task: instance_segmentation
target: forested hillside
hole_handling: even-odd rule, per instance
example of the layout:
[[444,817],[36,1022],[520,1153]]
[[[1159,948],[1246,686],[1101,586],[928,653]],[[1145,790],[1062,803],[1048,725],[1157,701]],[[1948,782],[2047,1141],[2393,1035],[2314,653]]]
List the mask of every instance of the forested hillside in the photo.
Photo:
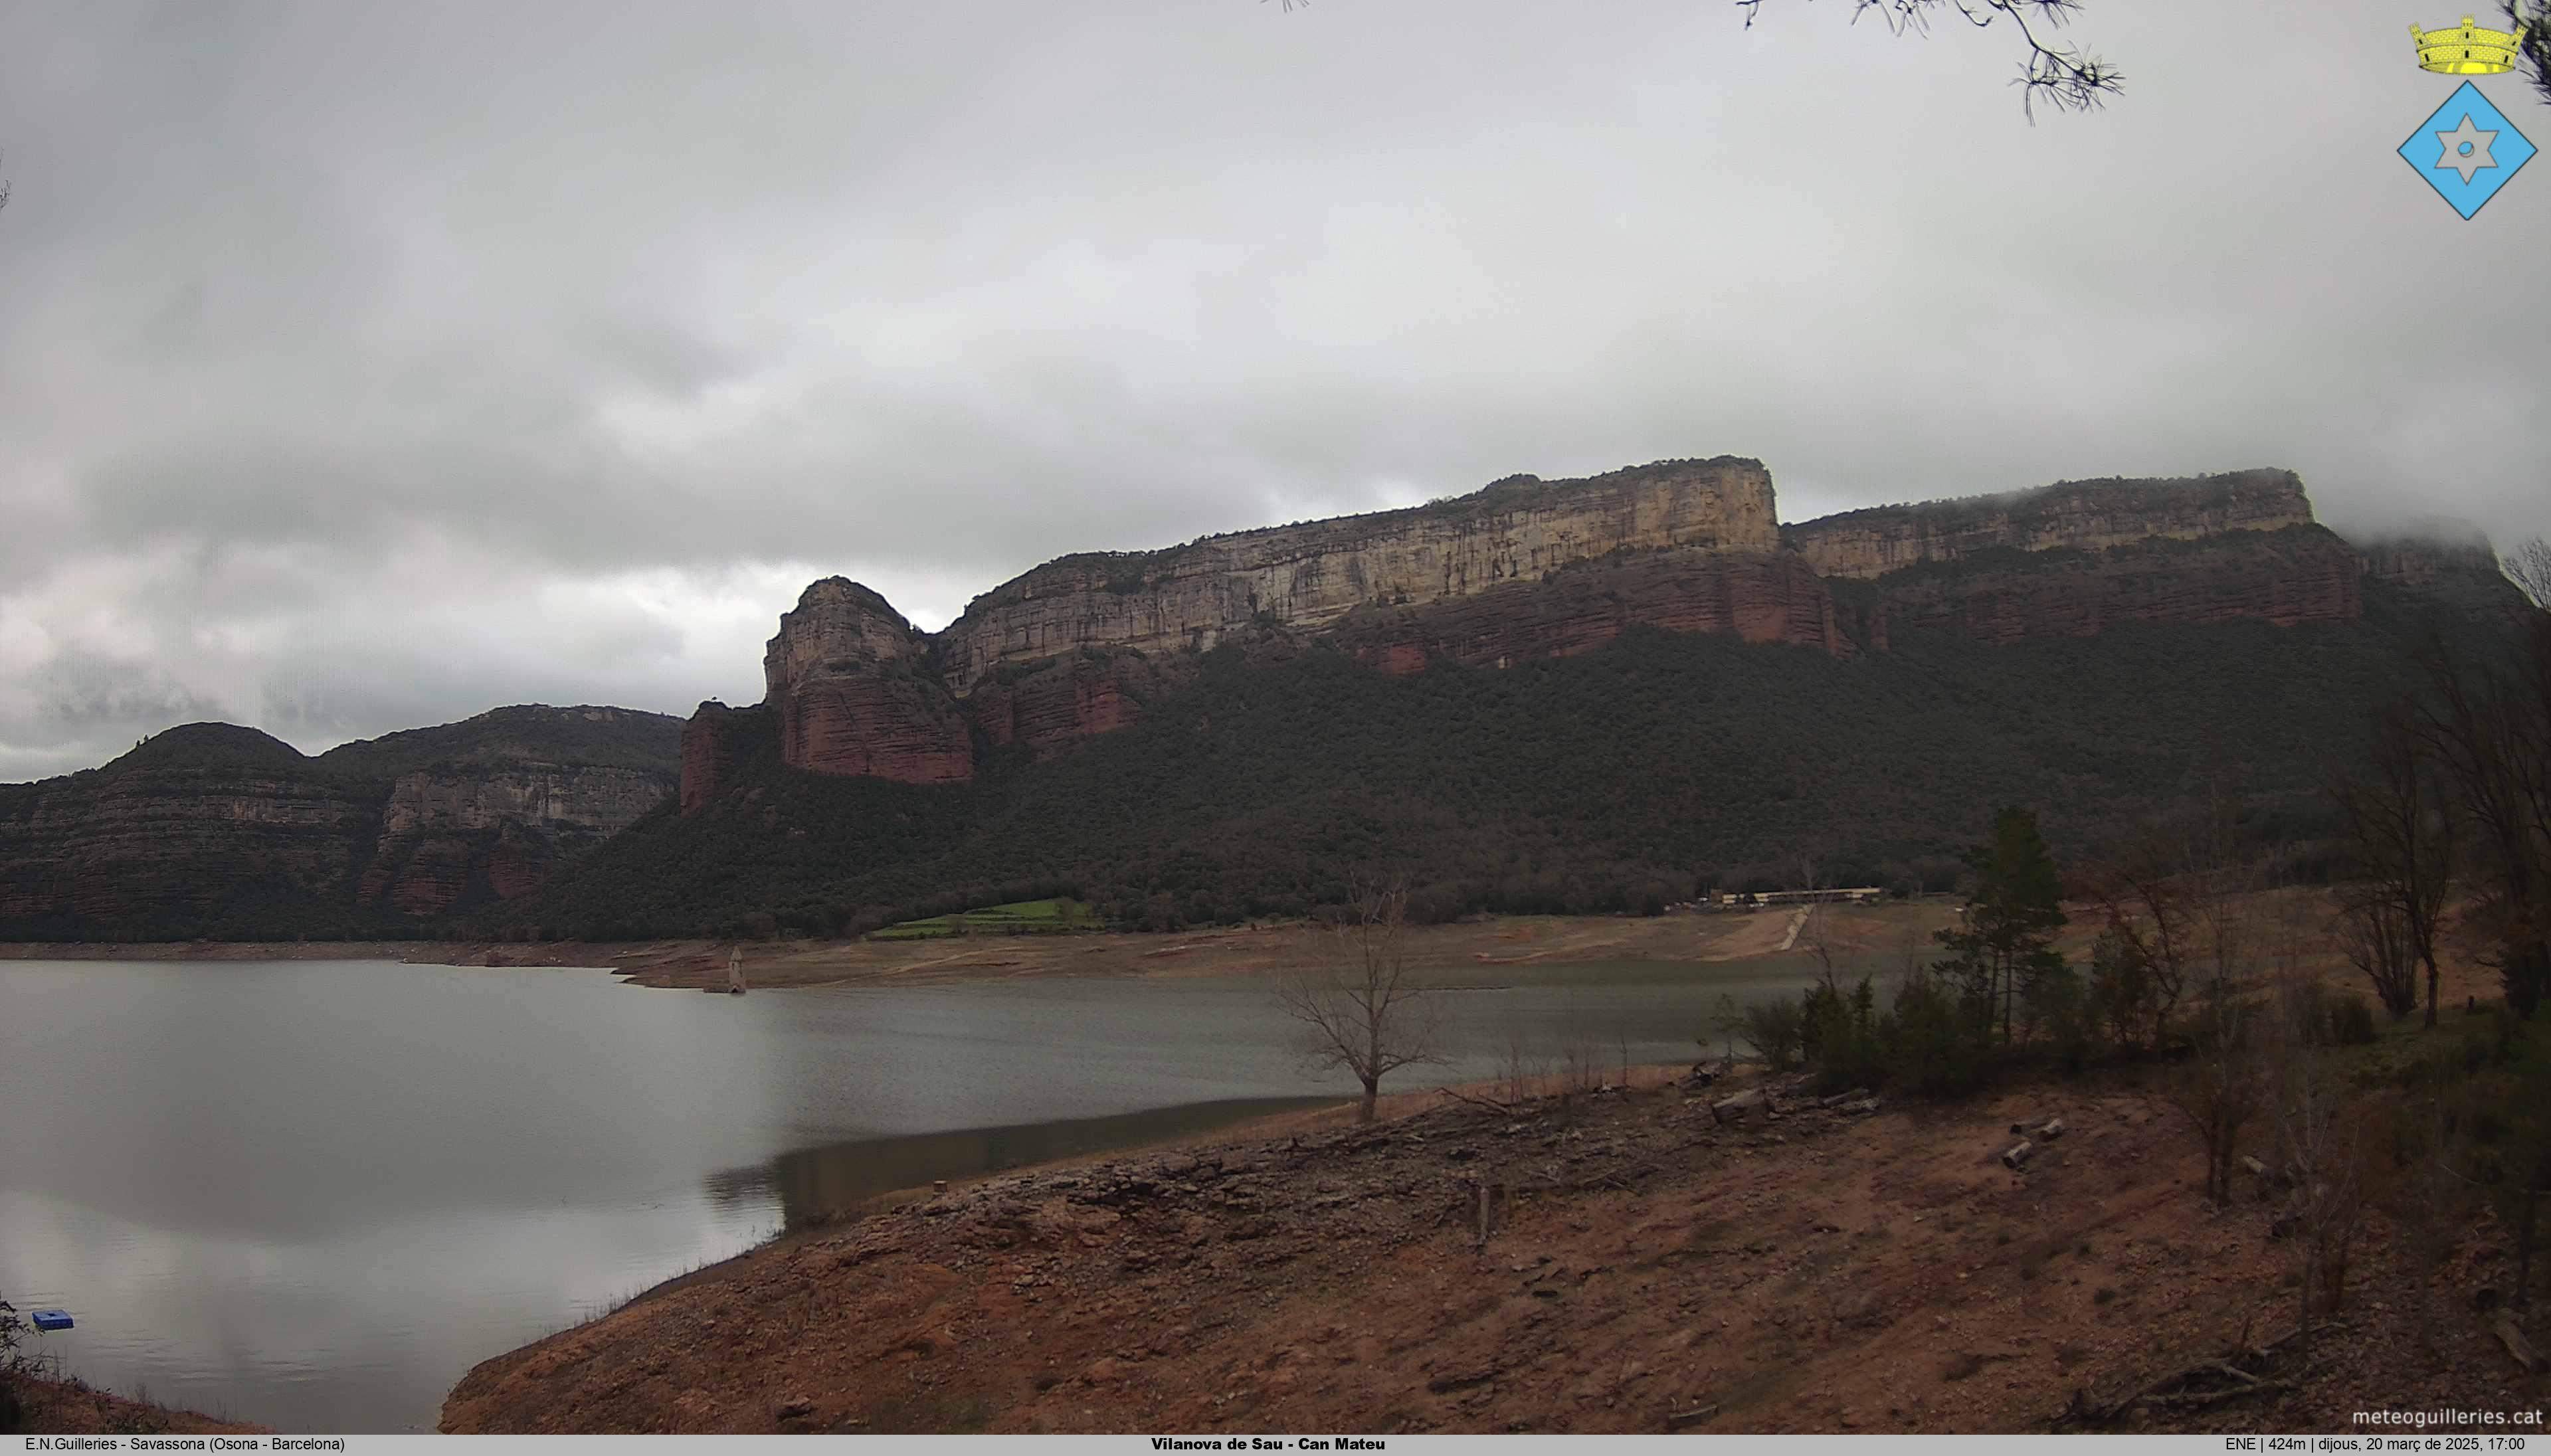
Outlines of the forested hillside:
[[2378,580],[2367,582],[2361,620],[2280,628],[2260,622],[2114,626],[2098,635],[1989,646],[1950,630],[1899,629],[1889,652],[1846,659],[1807,649],[1638,629],[1584,656],[1386,676],[1317,643],[1281,662],[1252,661],[1236,646],[1206,654],[1192,682],[1144,704],[1141,720],[1043,764],[996,760],[970,784],[912,784],[784,769],[774,752],[745,757],[732,789],[689,817],[659,809],[529,896],[477,921],[493,933],[591,938],[865,929],[906,916],[1063,891],[1089,899],[1117,923],[1153,927],[1297,914],[1340,897],[1350,866],[1383,864],[1408,874],[1422,913],[1638,910],[1690,894],[1698,884],[1790,883],[1803,854],[1831,881],[1944,887],[1999,803],[2033,805],[2060,856],[2093,854],[2145,817],[2220,794],[2237,804],[2250,833],[2302,851],[2328,830],[2318,790],[2331,759],[2356,751],[2370,705],[2406,682],[2416,646],[2430,630],[2464,636],[2496,629]]

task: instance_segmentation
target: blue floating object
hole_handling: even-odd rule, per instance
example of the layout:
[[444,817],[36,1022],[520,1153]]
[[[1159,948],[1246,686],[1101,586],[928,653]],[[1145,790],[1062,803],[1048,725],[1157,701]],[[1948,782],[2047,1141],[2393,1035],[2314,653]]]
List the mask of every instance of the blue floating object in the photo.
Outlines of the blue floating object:
[[67,1330],[73,1328],[73,1318],[68,1312],[58,1309],[40,1309],[32,1312],[29,1319],[39,1331],[51,1331]]

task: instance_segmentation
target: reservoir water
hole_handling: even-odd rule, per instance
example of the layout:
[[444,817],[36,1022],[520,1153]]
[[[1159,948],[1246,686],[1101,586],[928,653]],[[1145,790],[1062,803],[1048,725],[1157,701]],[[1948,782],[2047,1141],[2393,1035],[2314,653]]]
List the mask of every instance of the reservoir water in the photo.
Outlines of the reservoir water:
[[[1295,1029],[1257,979],[1060,979],[918,987],[757,990],[744,998],[625,987],[604,971],[453,968],[377,962],[0,962],[0,1300],[72,1311],[78,1327],[28,1342],[91,1384],[293,1431],[431,1431],[448,1388],[474,1363],[585,1318],[662,1280],[741,1251],[789,1222],[931,1180],[1157,1139],[1356,1091],[1350,1078],[1304,1070]],[[1744,1001],[1807,980],[1804,959],[1777,964],[1484,967],[1438,999],[1450,1061],[1394,1075],[1384,1092],[1495,1076],[1513,1040],[1549,1063],[1571,1044],[1611,1064],[1690,1061],[1722,993]]]

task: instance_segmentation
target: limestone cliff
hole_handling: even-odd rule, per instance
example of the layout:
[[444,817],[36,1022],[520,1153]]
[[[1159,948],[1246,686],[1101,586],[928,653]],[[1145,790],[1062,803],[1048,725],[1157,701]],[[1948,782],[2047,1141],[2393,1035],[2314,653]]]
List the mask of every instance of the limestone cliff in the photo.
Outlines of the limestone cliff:
[[358,881],[357,900],[366,904],[384,899],[410,915],[440,914],[481,886],[496,899],[511,899],[538,887],[555,867],[576,857],[657,805],[670,786],[663,769],[520,762],[503,768],[421,771],[400,776],[391,786],[369,864]]
[[963,694],[998,663],[1048,659],[1082,647],[1212,648],[1225,632],[1258,621],[1300,631],[1320,631],[1361,606],[1420,606],[1462,599],[1620,552],[1666,550],[1770,554],[1779,550],[1776,506],[1769,472],[1755,460],[1669,461],[1581,480],[1547,482],[1522,474],[1459,498],[1413,508],[1214,537],[1160,552],[1066,556],[979,596],[938,639],[949,687]]
[[1889,647],[1889,634],[1915,627],[1944,627],[1995,645],[2042,637],[2089,636],[2127,622],[2194,625],[2248,618],[2283,626],[2355,620],[2361,613],[2361,561],[2338,537],[2315,525],[2270,531],[2238,531],[2192,541],[2163,539],[2092,550],[1975,552],[1951,569],[1911,569],[1880,577],[1864,592],[1845,591],[1844,621],[1877,651]]
[[102,769],[0,789],[0,933],[25,939],[381,932],[469,902],[517,896],[658,804],[677,782],[676,719],[614,708],[522,707],[344,746],[312,759],[258,730],[212,722],[168,729]]
[[2300,481],[2290,470],[2258,469],[2193,478],[2081,480],[2001,495],[1860,510],[1783,527],[1784,540],[1838,589],[1843,630],[1871,650],[1887,650],[1891,630],[1941,626],[1995,644],[2051,636],[2086,636],[2124,622],[2194,624],[2248,618],[2289,626],[2304,622],[2353,620],[2360,612],[2362,563],[2343,541],[2315,523]]
[[353,864],[378,823],[379,794],[374,786],[345,781],[315,771],[301,754],[265,734],[225,724],[193,724],[159,734],[108,768],[0,789],[0,924],[108,926],[127,921],[183,922],[212,917],[238,902],[300,895],[343,901],[351,896]]
[[2255,469],[2194,478],[2079,480],[2006,494],[1857,510],[1782,528],[1781,537],[1823,577],[1870,579],[1912,567],[1953,562],[1990,550],[2097,550],[2161,540],[2197,540],[2236,531],[2270,531],[2313,522],[2299,478],[2287,469]]
[[1848,657],[1856,648],[1838,626],[1833,598],[1820,578],[1794,554],[1747,553],[1702,556],[1657,552],[1563,572],[1547,582],[1524,583],[1428,607],[1368,606],[1351,613],[1334,629],[1340,644],[1388,673],[1412,673],[1437,658],[1472,666],[1505,667],[1525,658],[1572,656],[1601,646],[1635,623],[1672,631],[1722,634],[1757,643],[1789,643]]
[[[779,761],[797,769],[943,783],[970,778],[978,755],[1020,746],[1036,757],[1135,720],[1145,699],[1178,677],[1180,655],[1243,637],[1295,639],[1338,631],[1375,659],[1404,672],[1437,654],[1468,663],[1585,650],[1637,620],[1844,651],[1821,583],[1780,547],[1772,480],[1757,461],[1725,458],[1660,463],[1574,481],[1515,475],[1468,495],[1406,509],[1237,533],[1161,551],[1062,557],[977,597],[955,624],[926,639],[874,591],[837,576],[812,583],[766,647],[765,709],[774,718]],[[714,796],[763,725],[721,705],[705,704],[685,733],[682,806],[689,813]]]
[[2422,583],[2473,576],[2472,563],[2404,550],[2368,560],[2318,524],[2293,472],[2260,468],[2189,479],[2078,481],[1996,496],[1861,510],[1781,528],[1769,473],[1754,460],[1665,462],[1568,482],[1516,476],[1429,506],[1213,537],[1165,551],[1065,556],[980,595],[944,632],[925,638],[876,593],[839,577],[813,583],[768,646],[763,710],[704,705],[685,734],[683,811],[706,804],[759,742],[791,767],[927,783],[963,780],[990,756],[1021,747],[1038,759],[1139,719],[1147,702],[1186,680],[1197,649],[1328,639],[1385,673],[1415,673],[1434,660],[1484,667],[1592,650],[1634,624],[1801,646],[1836,656],[1888,651],[1891,632],[1943,628],[1993,643],[2097,633],[2114,624],[2263,620],[2280,625],[2355,619],[2368,571]]

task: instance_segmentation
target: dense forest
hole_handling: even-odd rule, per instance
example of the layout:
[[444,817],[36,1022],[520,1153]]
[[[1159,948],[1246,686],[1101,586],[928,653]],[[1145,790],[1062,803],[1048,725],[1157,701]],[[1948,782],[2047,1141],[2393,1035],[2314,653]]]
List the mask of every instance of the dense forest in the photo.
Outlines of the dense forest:
[[1796,883],[1804,860],[1824,882],[1946,889],[1997,804],[2030,804],[2059,855],[2093,856],[2160,811],[2213,797],[2233,804],[2253,838],[2283,844],[2304,874],[2334,827],[2322,790],[2332,764],[2360,753],[2370,707],[2404,684],[2423,640],[2495,630],[2371,579],[2361,622],[2278,628],[2257,622],[2113,628],[2096,636],[1989,647],[1946,631],[1899,631],[1890,651],[1841,661],[1815,651],[1639,629],[1589,655],[1486,670],[1440,664],[1412,676],[1388,677],[1318,644],[1284,662],[1251,662],[1233,647],[1206,654],[1190,682],[1145,705],[1142,720],[1043,764],[994,763],[971,784],[923,786],[788,771],[767,754],[715,802],[686,818],[665,804],[532,896],[489,912],[464,928],[504,936],[589,938],[859,932],[908,917],[1061,892],[1089,900],[1113,923],[1154,929],[1300,914],[1343,898],[1350,869],[1376,866],[1407,877],[1414,913],[1652,911],[1704,887],[1765,888]]

